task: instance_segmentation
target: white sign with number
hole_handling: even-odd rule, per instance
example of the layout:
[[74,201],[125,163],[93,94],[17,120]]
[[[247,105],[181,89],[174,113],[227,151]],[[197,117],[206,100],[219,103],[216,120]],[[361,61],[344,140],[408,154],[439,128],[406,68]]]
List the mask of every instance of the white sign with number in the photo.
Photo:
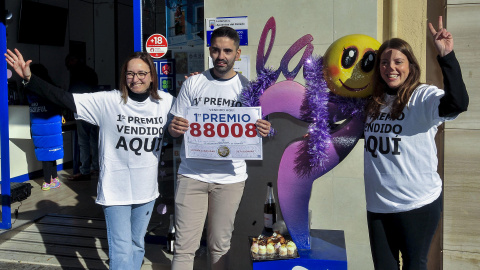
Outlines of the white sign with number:
[[193,158],[223,160],[245,159],[252,160],[263,160],[262,139],[256,128],[255,121],[261,118],[261,107],[187,107],[186,118],[189,122],[189,128],[185,135],[185,149],[187,158]]

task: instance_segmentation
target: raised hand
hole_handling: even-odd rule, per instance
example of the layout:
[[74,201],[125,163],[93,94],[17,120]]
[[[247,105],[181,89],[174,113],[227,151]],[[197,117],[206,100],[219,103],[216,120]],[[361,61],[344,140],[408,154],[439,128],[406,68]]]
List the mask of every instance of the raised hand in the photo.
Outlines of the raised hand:
[[15,53],[8,49],[7,48],[7,53],[4,54],[6,58],[7,63],[10,65],[21,78],[26,80],[29,81],[31,76],[30,65],[32,61],[33,60],[29,60],[25,62],[21,53],[16,49],[14,49]]
[[435,46],[440,56],[442,57],[453,51],[453,39],[452,34],[445,29],[443,27],[443,23],[442,16],[439,16],[438,26],[438,30],[435,30],[435,29],[431,23],[428,24],[429,29],[431,34],[432,34]]

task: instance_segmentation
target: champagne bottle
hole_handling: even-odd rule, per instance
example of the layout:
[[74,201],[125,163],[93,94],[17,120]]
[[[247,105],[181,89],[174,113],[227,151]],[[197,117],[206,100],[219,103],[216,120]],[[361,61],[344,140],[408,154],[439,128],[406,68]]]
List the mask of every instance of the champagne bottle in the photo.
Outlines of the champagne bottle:
[[276,213],[276,205],[273,193],[272,181],[267,184],[267,194],[264,206],[264,227],[266,232],[272,232],[273,230],[273,225],[276,221],[277,218]]
[[173,215],[170,215],[170,221],[169,230],[167,236],[167,252],[173,254],[174,252],[175,235],[175,227],[174,222]]

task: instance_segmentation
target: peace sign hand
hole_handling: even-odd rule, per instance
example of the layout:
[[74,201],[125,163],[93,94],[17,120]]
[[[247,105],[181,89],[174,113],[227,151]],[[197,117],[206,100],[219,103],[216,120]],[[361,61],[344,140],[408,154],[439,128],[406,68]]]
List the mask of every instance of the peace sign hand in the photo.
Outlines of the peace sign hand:
[[27,81],[29,81],[31,76],[30,65],[32,61],[33,60],[29,60],[25,62],[21,53],[16,49],[14,49],[15,53],[8,49],[7,48],[7,53],[4,54],[6,58],[5,58],[7,63],[12,67],[19,76]]
[[445,29],[443,27],[443,23],[442,16],[439,16],[438,27],[438,31],[436,30],[435,29],[431,23],[428,24],[429,29],[431,34],[432,34],[435,46],[440,56],[442,57],[453,51],[453,39],[452,34]]

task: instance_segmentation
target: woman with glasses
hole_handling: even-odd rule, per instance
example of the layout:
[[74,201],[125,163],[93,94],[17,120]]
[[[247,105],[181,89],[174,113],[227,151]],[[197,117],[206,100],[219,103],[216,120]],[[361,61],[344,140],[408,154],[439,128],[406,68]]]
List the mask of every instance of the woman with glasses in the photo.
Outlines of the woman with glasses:
[[73,94],[56,87],[31,74],[30,69],[31,60],[25,61],[21,53],[16,48],[14,52],[7,50],[6,61],[22,79],[28,90],[51,101],[57,105],[71,110],[77,114],[76,118],[100,126],[99,141],[99,156],[100,172],[98,185],[96,203],[102,205],[106,220],[109,249],[110,269],[140,269],[144,255],[144,237],[152,212],[155,200],[159,195],[157,180],[159,157],[160,159],[163,136],[168,115],[174,99],[170,94],[157,90],[158,81],[154,64],[150,56],[146,53],[138,52],[127,58],[121,70],[120,90],[81,94]]

